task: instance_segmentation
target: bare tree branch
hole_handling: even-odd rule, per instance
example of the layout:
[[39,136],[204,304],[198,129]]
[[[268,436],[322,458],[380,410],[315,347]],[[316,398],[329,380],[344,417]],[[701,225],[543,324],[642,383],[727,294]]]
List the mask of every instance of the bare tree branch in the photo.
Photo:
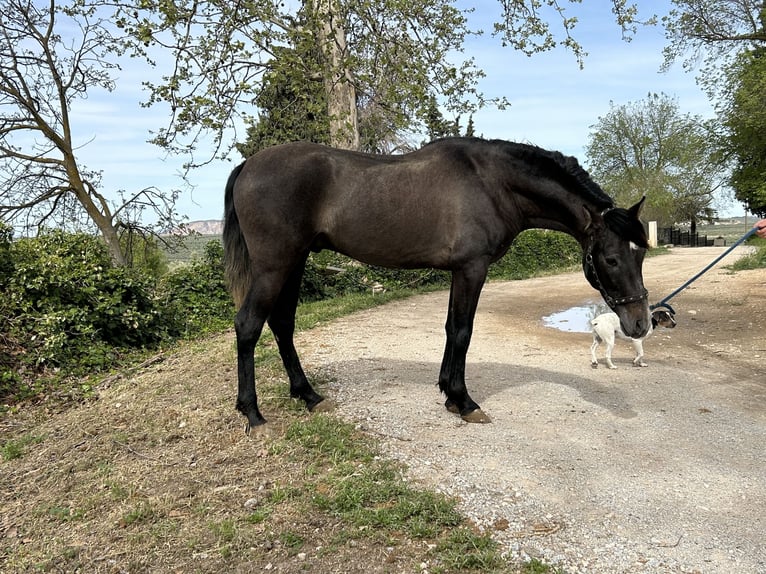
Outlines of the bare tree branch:
[[[119,68],[118,58],[126,51],[125,35],[94,6],[68,2],[60,5],[54,0],[42,4],[33,0],[0,0],[0,219],[35,230],[52,223],[69,228],[84,225],[95,226],[103,237],[115,262],[124,264],[118,233],[123,217],[129,216],[129,206],[111,201],[100,191],[101,179],[99,172],[87,169],[78,159],[78,152],[85,144],[74,142],[70,111],[72,103],[87,97],[89,91],[97,88],[112,91],[116,85],[112,73]],[[123,199],[129,202],[143,198],[139,209],[156,208],[161,219],[175,216],[171,204],[177,197],[177,191],[164,194],[153,187]]]

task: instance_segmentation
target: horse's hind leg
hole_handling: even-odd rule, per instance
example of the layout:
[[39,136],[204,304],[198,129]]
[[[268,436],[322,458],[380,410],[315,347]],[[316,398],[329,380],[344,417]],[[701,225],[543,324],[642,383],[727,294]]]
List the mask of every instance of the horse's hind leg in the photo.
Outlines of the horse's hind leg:
[[295,326],[295,317],[301,281],[305,266],[306,259],[304,258],[291,274],[281,291],[278,299],[268,319],[268,323],[275,337],[284,366],[290,381],[290,393],[292,397],[302,399],[311,412],[325,399],[312,388],[305,375],[295,348],[293,339]]
[[254,293],[251,289],[235,318],[235,323],[238,371],[238,390],[236,407],[248,420],[246,431],[249,432],[251,428],[267,422],[258,409],[255,378],[254,351],[265,321],[265,316],[263,312],[258,312]]
[[446,325],[447,340],[439,378],[439,387],[447,397],[445,405],[449,411],[459,413],[466,422],[490,422],[490,420],[468,394],[465,382],[465,371],[466,357],[472,334],[474,318],[480,294],[486,275],[486,267],[478,264],[470,268],[453,272],[448,315]]
[[254,352],[265,322],[277,300],[285,277],[280,273],[253,274],[256,278],[249,290],[235,318],[235,326],[237,346],[238,380],[238,391],[236,407],[248,420],[246,431],[267,422],[258,409],[255,381],[255,369]]

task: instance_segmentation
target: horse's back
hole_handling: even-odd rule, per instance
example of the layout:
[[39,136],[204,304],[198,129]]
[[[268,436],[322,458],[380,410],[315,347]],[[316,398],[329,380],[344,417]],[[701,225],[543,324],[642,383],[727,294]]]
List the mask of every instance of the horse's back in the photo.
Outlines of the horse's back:
[[235,200],[240,217],[250,221],[251,228],[259,228],[264,235],[279,230],[281,235],[312,236],[322,246],[326,246],[368,263],[390,266],[419,267],[450,267],[454,258],[464,248],[458,242],[467,234],[483,234],[492,227],[486,223],[492,217],[493,203],[483,191],[481,181],[468,162],[459,158],[459,151],[442,146],[428,146],[410,154],[382,156],[341,150],[301,141],[262,150],[247,161],[235,187]]

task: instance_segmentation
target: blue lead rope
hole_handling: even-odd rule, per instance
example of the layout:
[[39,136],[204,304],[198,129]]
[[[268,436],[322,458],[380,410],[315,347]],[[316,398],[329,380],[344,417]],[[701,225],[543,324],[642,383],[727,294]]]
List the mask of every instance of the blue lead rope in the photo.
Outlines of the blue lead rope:
[[650,309],[653,310],[658,307],[665,307],[673,314],[675,314],[675,310],[667,303],[673,297],[686,288],[692,283],[709,270],[718,262],[731,252],[734,249],[758,231],[758,228],[753,227],[725,251],[704,268],[676,290],[656,304],[650,305]]

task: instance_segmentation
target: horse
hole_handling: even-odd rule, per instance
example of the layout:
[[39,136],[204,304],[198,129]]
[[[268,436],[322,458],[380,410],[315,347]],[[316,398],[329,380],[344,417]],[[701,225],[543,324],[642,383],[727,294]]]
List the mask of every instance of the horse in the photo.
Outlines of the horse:
[[315,391],[305,375],[293,341],[296,311],[303,272],[310,252],[330,249],[367,264],[398,268],[434,268],[451,272],[445,348],[437,383],[446,398],[444,406],[467,422],[484,423],[491,420],[470,396],[465,385],[465,365],[477,306],[490,264],[503,257],[518,233],[534,227],[566,232],[579,241],[583,251],[582,264],[585,277],[618,316],[624,333],[633,338],[644,337],[652,324],[641,267],[649,243],[639,216],[645,197],[628,209],[621,208],[593,181],[575,158],[526,144],[469,137],[441,139],[402,155],[378,155],[338,149],[307,142],[295,142],[263,149],[233,169],[225,188],[223,243],[226,279],[238,310],[234,319],[238,373],[237,409],[247,418],[246,431],[267,422],[259,410],[255,383],[254,350],[266,321],[273,333],[289,380],[291,397],[301,399],[310,412],[326,410],[331,404]]

